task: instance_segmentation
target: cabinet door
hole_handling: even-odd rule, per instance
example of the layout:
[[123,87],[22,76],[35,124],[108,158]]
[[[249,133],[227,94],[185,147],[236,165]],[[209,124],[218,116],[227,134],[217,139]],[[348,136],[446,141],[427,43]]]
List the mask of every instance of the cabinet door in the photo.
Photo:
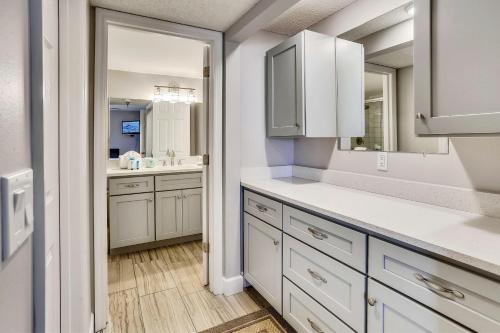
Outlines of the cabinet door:
[[437,313],[402,295],[397,293],[373,280],[369,280],[368,287],[367,323],[368,333],[387,333],[391,332],[395,333],[406,332],[418,333],[443,332],[449,333],[456,332],[471,332]]
[[303,53],[304,43],[304,33],[300,33],[290,38],[267,52],[266,56],[267,68],[267,104],[266,108],[267,116],[267,136],[305,136],[304,113]]
[[156,240],[163,240],[182,236],[182,191],[167,191],[163,192],[156,192]]
[[244,215],[244,277],[281,315],[282,303],[282,232],[266,223],[246,213]]
[[149,242],[155,240],[154,227],[154,193],[139,194],[116,196],[110,197],[109,201],[110,213],[109,217],[110,221],[110,248],[115,248]]
[[189,235],[198,234],[202,233],[202,188],[195,188],[195,189],[182,190],[183,200],[183,211],[182,215],[183,221],[183,236]]

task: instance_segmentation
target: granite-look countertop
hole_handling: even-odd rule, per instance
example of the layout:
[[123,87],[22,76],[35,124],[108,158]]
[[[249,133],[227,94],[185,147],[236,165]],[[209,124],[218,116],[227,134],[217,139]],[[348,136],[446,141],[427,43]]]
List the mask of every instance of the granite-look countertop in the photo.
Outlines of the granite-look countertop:
[[138,170],[133,170],[114,168],[107,168],[107,178],[115,177],[138,176],[148,175],[163,174],[175,173],[192,172],[201,172],[203,168],[203,165],[193,164],[185,164],[187,165],[164,166],[158,166],[151,168],[141,168]]
[[346,223],[442,256],[500,277],[500,219],[407,200],[377,194],[299,178],[290,177],[261,180],[242,180],[241,185],[247,188],[323,215],[346,222]]

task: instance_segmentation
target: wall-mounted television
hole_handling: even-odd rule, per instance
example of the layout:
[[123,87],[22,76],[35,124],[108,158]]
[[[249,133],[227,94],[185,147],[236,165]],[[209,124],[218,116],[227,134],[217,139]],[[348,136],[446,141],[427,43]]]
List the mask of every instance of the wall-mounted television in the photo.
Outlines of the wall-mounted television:
[[140,134],[140,121],[138,120],[134,121],[122,121],[122,134],[129,134],[127,135],[136,134]]

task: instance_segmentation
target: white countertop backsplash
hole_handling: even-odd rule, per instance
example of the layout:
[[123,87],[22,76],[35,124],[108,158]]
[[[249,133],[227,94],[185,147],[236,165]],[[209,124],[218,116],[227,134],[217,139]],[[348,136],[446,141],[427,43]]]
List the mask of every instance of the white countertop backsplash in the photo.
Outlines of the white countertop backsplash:
[[337,219],[372,232],[388,237],[451,259],[490,273],[500,276],[500,219],[479,214],[393,197],[296,177],[277,178],[253,177],[245,177],[240,183],[248,188],[332,218]]

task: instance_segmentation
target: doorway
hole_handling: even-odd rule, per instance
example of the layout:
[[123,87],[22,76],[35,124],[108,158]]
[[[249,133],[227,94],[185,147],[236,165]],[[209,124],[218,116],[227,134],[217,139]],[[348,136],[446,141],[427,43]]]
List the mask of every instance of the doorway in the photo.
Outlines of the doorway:
[[[221,33],[103,9],[96,9],[95,107],[94,112],[94,217],[95,327],[97,331],[105,328],[108,320],[108,301],[116,301],[108,297],[110,289],[124,290],[126,299],[127,290],[143,294],[176,289],[180,295],[184,288],[208,288],[214,295],[222,292],[222,43]],[[173,270],[169,276],[161,266],[166,263]]]

